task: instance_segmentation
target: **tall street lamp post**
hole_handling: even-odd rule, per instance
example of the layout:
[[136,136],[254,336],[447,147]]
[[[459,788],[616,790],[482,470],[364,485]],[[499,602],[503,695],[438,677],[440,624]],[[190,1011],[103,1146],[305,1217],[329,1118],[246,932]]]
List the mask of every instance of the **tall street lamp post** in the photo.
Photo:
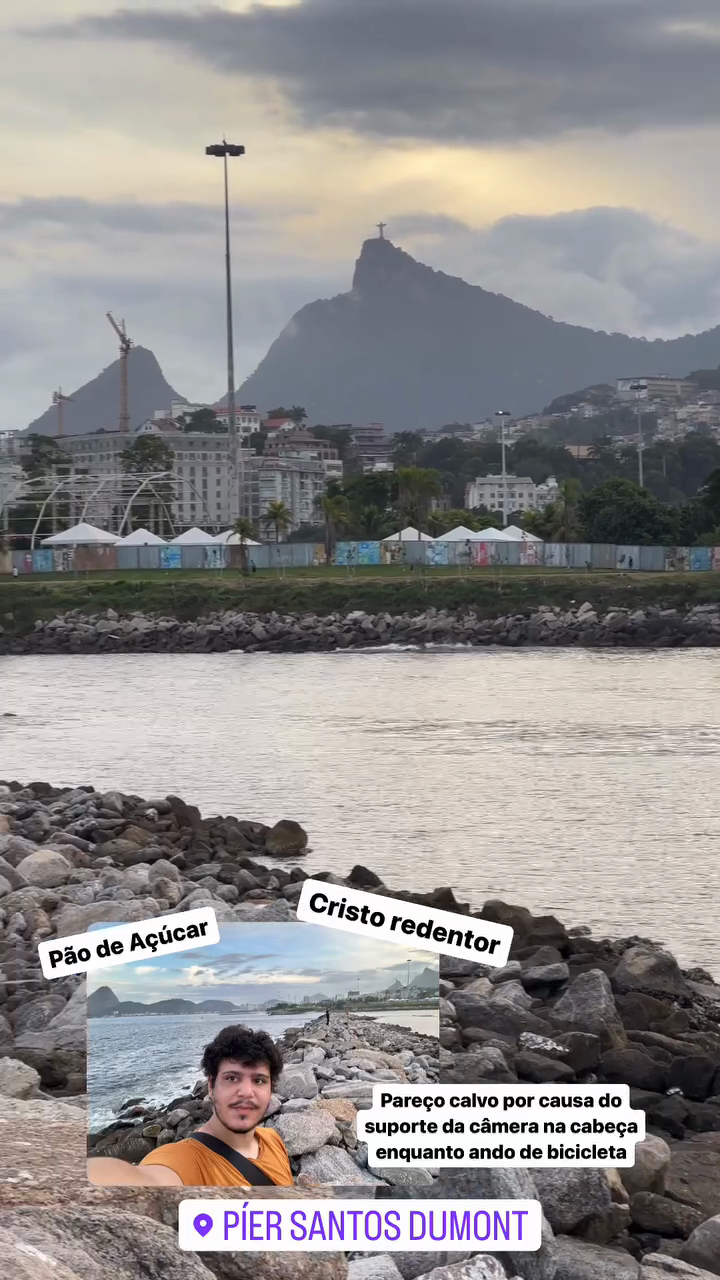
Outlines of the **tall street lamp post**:
[[501,430],[501,449],[502,485],[502,507],[503,527],[507,526],[507,488],[506,465],[506,443],[505,426],[506,420],[511,416],[509,411],[499,410],[495,414],[496,418],[499,419]]
[[230,461],[230,511],[232,524],[245,513],[245,489],[242,450],[239,446],[236,419],[232,295],[228,174],[227,156],[234,157],[245,155],[245,146],[228,143],[223,137],[222,143],[205,147],[205,155],[223,158],[224,168],[225,238],[226,292],[227,360],[229,449]]
[[642,396],[647,390],[647,384],[639,381],[630,384],[630,390],[636,393],[637,433],[638,465],[638,482],[641,489],[644,485],[644,477],[643,454],[644,445],[642,427]]

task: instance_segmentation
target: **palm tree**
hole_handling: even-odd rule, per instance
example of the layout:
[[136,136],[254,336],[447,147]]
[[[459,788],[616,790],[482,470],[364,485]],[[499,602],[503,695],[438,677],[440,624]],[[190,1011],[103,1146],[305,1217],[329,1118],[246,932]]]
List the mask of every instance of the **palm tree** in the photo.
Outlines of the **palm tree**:
[[297,426],[301,426],[307,418],[307,412],[304,407],[297,405],[293,405],[290,410],[288,415]]
[[365,539],[379,541],[391,532],[392,526],[385,512],[381,510],[379,506],[371,503],[359,507],[355,514],[354,525],[358,534]]
[[325,558],[327,566],[331,563],[337,538],[337,531],[347,527],[350,522],[350,513],[348,501],[343,495],[326,493],[317,499],[316,504],[323,516],[325,536]]
[[580,482],[574,478],[569,478],[562,481],[560,485],[560,498],[556,508],[559,518],[555,523],[553,537],[557,540],[563,542],[572,542],[577,534],[577,511],[582,492]]
[[410,523],[415,522],[418,532],[418,541],[422,531],[422,525],[427,522],[429,504],[432,498],[441,496],[442,484],[440,474],[435,469],[414,467],[398,468],[395,473],[398,484],[398,504],[401,516]]
[[270,503],[264,517],[262,517],[263,523],[274,527],[276,542],[279,543],[281,534],[287,531],[293,524],[292,514],[286,505],[284,501],[276,501]]
[[247,517],[239,517],[235,522],[233,528],[233,533],[239,537],[240,542],[241,568],[243,572],[247,572],[247,553],[246,540],[253,540],[256,532],[251,520]]

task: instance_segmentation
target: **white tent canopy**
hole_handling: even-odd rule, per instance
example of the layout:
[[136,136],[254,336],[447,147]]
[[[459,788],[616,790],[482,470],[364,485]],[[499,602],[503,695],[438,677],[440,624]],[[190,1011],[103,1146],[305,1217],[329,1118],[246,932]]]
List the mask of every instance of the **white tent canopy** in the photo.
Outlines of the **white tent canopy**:
[[213,536],[206,532],[196,527],[194,527],[179,535],[172,539],[170,545],[199,545],[212,544],[214,540]]
[[119,545],[128,546],[146,546],[167,545],[166,541],[154,533],[144,528],[141,528],[133,531],[121,539]]
[[[212,538],[213,543],[220,543],[226,545],[240,545],[241,541],[240,535],[230,530],[228,530]],[[246,537],[241,540],[244,546],[259,546],[263,544]]]
[[505,534],[511,536],[514,540],[535,543],[541,543],[542,539],[531,533],[521,529],[517,526],[511,525],[504,530]]
[[446,541],[457,542],[471,540],[478,540],[479,534],[475,531],[471,530],[461,525],[441,535],[436,541]]
[[117,544],[119,540],[118,536],[84,522],[80,523],[64,531],[55,534],[43,539],[41,545],[52,547],[70,546],[113,545]]
[[492,526],[490,526],[480,531],[473,535],[474,540],[479,541],[514,541],[515,539],[508,529],[502,531]]
[[409,526],[404,529],[384,539],[383,542],[386,543],[412,541],[431,542],[435,541],[432,537],[424,533],[420,533],[416,528]]

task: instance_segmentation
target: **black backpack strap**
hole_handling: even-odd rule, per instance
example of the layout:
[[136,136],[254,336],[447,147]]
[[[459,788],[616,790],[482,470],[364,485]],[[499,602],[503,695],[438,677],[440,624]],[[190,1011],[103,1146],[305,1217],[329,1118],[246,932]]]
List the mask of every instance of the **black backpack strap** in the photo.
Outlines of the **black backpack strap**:
[[207,1148],[223,1158],[241,1174],[251,1186],[273,1186],[277,1185],[272,1178],[261,1169],[256,1163],[235,1150],[221,1140],[205,1132],[196,1132],[189,1135],[194,1141],[200,1142]]

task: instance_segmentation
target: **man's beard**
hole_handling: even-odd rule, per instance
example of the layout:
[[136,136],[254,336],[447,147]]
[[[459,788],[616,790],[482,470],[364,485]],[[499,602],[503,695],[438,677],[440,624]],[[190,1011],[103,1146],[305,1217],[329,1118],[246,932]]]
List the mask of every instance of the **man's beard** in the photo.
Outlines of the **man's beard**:
[[[215,1115],[226,1128],[233,1133],[244,1134],[250,1132],[259,1125],[264,1117],[265,1112],[262,1108],[250,1110],[241,1107],[226,1105],[222,1110],[222,1114],[215,1105]],[[245,1117],[240,1121],[240,1115],[245,1111]]]

